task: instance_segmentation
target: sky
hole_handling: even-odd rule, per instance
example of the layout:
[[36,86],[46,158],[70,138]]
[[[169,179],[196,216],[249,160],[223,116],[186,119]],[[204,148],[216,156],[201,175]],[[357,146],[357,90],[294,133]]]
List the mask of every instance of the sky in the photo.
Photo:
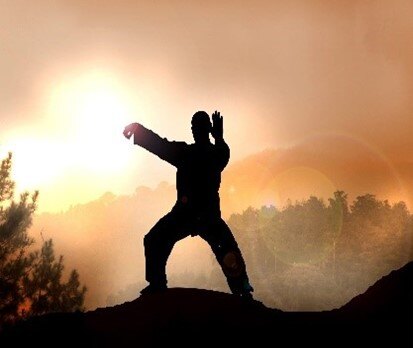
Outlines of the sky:
[[194,112],[220,110],[224,118],[224,136],[231,148],[231,164],[264,149],[291,148],[310,139],[324,139],[326,135],[351,138],[371,149],[379,158],[395,168],[411,165],[413,161],[413,58],[413,4],[410,0],[344,1],[210,1],[201,3],[186,1],[62,1],[0,1],[0,153],[14,152],[14,173],[18,190],[40,190],[39,211],[61,211],[74,204],[90,201],[108,191],[118,194],[132,193],[139,184],[154,187],[161,181],[174,182],[174,169],[142,149],[135,148],[122,135],[123,127],[131,122],[140,122],[168,139],[191,142],[190,119]]

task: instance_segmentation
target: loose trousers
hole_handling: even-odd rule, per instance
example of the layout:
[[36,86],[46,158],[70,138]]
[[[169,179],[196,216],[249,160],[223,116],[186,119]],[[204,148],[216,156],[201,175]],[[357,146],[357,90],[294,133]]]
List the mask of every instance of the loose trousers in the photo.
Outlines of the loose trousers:
[[149,283],[157,285],[166,285],[167,281],[166,270],[166,264],[169,256],[176,242],[190,235],[198,235],[206,241],[210,246],[227,280],[227,282],[232,293],[237,294],[247,291],[249,284],[245,263],[240,250],[234,237],[229,227],[221,217],[217,217],[206,219],[198,218],[181,213],[177,213],[173,210],[158,221],[150,231],[144,236],[144,243],[146,263],[146,279]]

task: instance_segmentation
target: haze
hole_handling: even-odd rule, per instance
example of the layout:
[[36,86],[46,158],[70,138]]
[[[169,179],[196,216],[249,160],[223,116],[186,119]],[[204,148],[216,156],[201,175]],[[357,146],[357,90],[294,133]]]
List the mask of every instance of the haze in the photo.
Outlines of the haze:
[[413,128],[413,50],[411,44],[413,37],[412,2],[400,1],[366,1],[292,1],[246,2],[209,2],[203,5],[171,1],[153,3],[130,1],[1,1],[0,121],[1,152],[13,151],[15,156],[15,176],[19,189],[40,189],[39,211],[61,211],[71,205],[97,198],[104,192],[129,193],[142,184],[154,187],[163,180],[173,183],[174,170],[146,152],[133,147],[120,135],[124,125],[137,120],[169,139],[192,141],[189,126],[191,114],[200,109],[208,111],[220,110],[225,118],[225,136],[232,149],[232,162],[268,148],[287,148],[303,142],[310,137],[322,137],[326,134],[344,134],[372,148],[378,157],[396,167],[412,161],[413,138],[410,133]]
[[[350,201],[360,194],[370,193],[393,202],[404,200],[412,212],[413,204],[413,56],[413,4],[410,0],[344,1],[209,1],[202,4],[180,1],[44,1],[0,1],[0,156],[13,151],[13,174],[18,190],[40,191],[38,212],[30,234],[38,240],[53,238],[57,254],[64,254],[67,268],[76,267],[89,290],[86,300],[87,308],[106,305],[109,297],[132,284],[143,285],[143,235],[173,205],[175,169],[124,138],[122,132],[125,125],[136,120],[167,139],[191,142],[190,120],[194,112],[219,110],[224,115],[224,136],[231,149],[231,161],[223,176],[221,194],[224,218],[248,208],[271,204],[279,208],[291,200],[298,200],[313,195],[327,199],[337,190],[348,192]],[[180,244],[173,253],[169,267],[172,274],[191,272],[197,276],[210,269],[211,255],[207,247],[195,238]]]

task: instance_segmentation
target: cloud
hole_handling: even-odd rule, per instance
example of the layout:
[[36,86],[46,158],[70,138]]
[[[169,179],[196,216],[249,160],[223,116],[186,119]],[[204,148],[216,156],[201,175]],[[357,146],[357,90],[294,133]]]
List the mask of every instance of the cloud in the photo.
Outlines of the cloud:
[[[32,3],[14,2],[8,5],[2,16],[5,53],[2,57],[0,88],[3,97],[1,118],[6,118],[11,112],[16,119],[36,121],[42,113],[41,98],[43,88],[49,88],[62,71],[75,73],[79,65],[102,65],[140,81],[153,92],[151,112],[162,119],[160,132],[179,127],[178,136],[183,134],[184,128],[176,125],[179,115],[189,114],[199,107],[208,109],[221,108],[231,120],[227,126],[237,127],[237,131],[227,131],[236,147],[233,154],[239,158],[267,147],[287,145],[311,133],[322,131],[342,131],[352,133],[379,147],[390,156],[401,158],[410,155],[409,149],[413,144],[408,132],[412,125],[413,53],[409,48],[413,33],[411,21],[412,5],[402,0],[390,3],[383,1],[365,3],[360,0],[342,3],[286,1],[252,3],[214,2],[202,5],[179,2],[148,3],[125,1],[108,1],[102,4],[91,1],[62,1],[52,4],[46,1]],[[242,146],[251,129],[261,137],[249,142],[250,149]],[[167,112],[175,117],[163,117]]]

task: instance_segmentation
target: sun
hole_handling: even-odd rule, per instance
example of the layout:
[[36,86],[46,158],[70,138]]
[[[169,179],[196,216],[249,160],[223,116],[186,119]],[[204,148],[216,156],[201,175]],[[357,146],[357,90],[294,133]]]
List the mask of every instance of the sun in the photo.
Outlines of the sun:
[[124,127],[133,121],[136,112],[133,94],[128,88],[116,75],[103,70],[93,69],[80,74],[69,74],[45,84],[45,96],[35,123],[26,124],[8,132],[0,147],[1,158],[6,158],[8,150],[13,153],[12,177],[16,184],[16,192],[40,190],[40,201],[42,210],[54,211],[76,202],[84,202],[100,196],[103,192],[123,190],[123,182],[129,167],[137,160],[131,149],[131,143],[123,135]]
[[99,70],[93,70],[82,75],[64,81],[53,90],[50,102],[51,106],[50,111],[54,119],[61,121],[61,136],[68,147],[68,152],[77,155],[72,159],[79,170],[95,173],[112,173],[124,169],[129,156],[128,151],[125,151],[127,144],[122,135],[123,128],[133,119],[133,111],[131,98],[116,77],[106,72]]

